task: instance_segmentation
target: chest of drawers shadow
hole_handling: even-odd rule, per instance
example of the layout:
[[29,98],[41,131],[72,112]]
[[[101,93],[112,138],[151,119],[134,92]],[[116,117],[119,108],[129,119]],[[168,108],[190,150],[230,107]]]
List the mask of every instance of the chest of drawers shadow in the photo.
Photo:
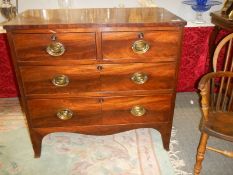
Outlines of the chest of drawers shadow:
[[164,146],[168,151],[171,132],[176,92],[176,87],[180,56],[183,27],[186,22],[162,8],[104,8],[106,9],[34,10],[28,10],[19,15],[13,20],[7,23],[4,27],[7,31],[8,40],[10,45],[12,58],[21,95],[21,103],[26,116],[32,143],[34,149],[35,157],[39,157],[41,153],[41,145],[44,135],[55,132],[73,132],[96,135],[106,135],[138,128],[156,128],[161,134]]

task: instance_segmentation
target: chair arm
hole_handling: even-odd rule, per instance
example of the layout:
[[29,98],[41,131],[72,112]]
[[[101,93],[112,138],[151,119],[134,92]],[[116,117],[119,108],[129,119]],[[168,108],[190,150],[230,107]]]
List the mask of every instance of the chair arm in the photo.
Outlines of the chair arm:
[[217,71],[219,72],[214,72],[208,73],[202,77],[199,83],[198,88],[199,90],[203,91],[206,87],[207,84],[211,78],[224,77],[233,77],[233,72],[225,71],[227,72],[221,71]]
[[219,72],[214,72],[208,73],[202,77],[199,83],[199,85],[198,87],[201,92],[200,93],[202,98],[201,99],[201,106],[203,114],[204,120],[204,121],[208,121],[209,112],[210,102],[210,81],[212,78],[229,77],[233,77],[233,72],[229,72],[217,71]]

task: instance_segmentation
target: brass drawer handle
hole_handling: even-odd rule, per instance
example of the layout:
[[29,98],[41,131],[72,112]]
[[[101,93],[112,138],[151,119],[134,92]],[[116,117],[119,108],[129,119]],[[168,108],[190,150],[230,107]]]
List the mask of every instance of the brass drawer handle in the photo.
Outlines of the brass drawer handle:
[[68,85],[69,83],[69,78],[65,75],[59,75],[57,76],[52,79],[52,83],[56,86],[60,86],[63,87]]
[[71,110],[67,109],[63,109],[57,112],[57,117],[62,120],[67,120],[72,118],[73,116],[73,112]]
[[49,55],[54,56],[60,56],[64,54],[65,50],[65,48],[63,44],[59,42],[54,42],[56,41],[52,42],[49,46],[47,46],[46,50]]
[[132,107],[130,112],[131,112],[132,115],[138,117],[145,115],[146,111],[146,110],[143,106],[139,105],[135,105],[137,106]]
[[148,77],[146,73],[141,72],[137,72],[133,74],[131,78],[132,81],[137,84],[144,84],[148,79]]
[[149,44],[144,40],[139,40],[135,41],[132,45],[132,49],[134,53],[141,54],[146,53],[150,48]]

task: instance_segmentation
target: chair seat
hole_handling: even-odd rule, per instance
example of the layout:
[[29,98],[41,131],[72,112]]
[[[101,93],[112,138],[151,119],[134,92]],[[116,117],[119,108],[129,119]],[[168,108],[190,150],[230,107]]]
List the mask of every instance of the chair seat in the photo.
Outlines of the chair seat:
[[227,140],[233,142],[233,112],[210,112],[209,115],[209,120],[203,124],[202,130],[210,135]]

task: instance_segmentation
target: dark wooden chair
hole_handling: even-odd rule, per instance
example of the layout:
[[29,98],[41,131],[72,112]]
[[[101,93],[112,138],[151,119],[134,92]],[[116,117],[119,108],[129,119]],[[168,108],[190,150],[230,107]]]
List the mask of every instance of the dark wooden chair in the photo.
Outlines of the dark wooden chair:
[[202,118],[200,127],[201,131],[201,136],[199,145],[197,150],[196,161],[194,168],[194,175],[198,175],[202,167],[202,161],[203,161],[206,149],[222,154],[229,157],[233,157],[233,152],[222,150],[215,148],[207,146],[207,141],[210,135],[221,139],[233,142],[233,112],[232,108],[233,104],[233,88],[230,86],[233,82],[233,72],[225,71],[227,72],[221,71],[217,72],[213,72],[209,73],[202,77],[199,83],[199,87],[201,96]]

